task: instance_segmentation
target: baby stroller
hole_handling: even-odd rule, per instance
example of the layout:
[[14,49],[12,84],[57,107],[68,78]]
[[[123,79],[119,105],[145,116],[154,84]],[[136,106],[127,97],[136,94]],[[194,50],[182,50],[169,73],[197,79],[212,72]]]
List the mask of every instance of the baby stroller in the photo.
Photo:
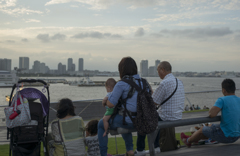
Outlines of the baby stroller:
[[[29,124],[12,128],[8,128],[7,135],[7,139],[10,139],[10,141],[9,156],[23,156],[40,156],[41,146],[41,141],[43,144],[44,152],[45,156],[47,156],[46,149],[47,147],[45,141],[45,137],[47,136],[48,132],[49,109],[50,105],[49,88],[47,84],[47,83],[42,80],[37,80],[33,79],[31,80],[25,79],[24,80],[20,80],[17,84],[13,85],[11,93],[9,102],[9,106],[11,106],[11,103],[14,96],[13,95],[14,90],[17,88],[17,91],[19,91],[22,97],[27,99],[28,100],[31,119],[31,121]],[[43,91],[47,90],[47,94],[48,98],[40,91],[38,89],[32,88],[25,88],[21,90],[19,90],[19,85],[26,82],[27,83],[41,83],[45,86],[44,87]],[[34,101],[38,99],[41,102],[36,102]]]

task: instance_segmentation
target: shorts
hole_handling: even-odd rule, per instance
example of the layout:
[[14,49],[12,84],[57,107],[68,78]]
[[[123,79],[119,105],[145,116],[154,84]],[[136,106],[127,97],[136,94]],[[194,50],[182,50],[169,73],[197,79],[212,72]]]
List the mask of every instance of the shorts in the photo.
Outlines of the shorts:
[[107,112],[103,115],[105,116],[109,116],[113,114],[114,110],[114,108],[107,108],[106,111]]
[[211,140],[217,141],[221,143],[232,143],[238,140],[240,138],[238,137],[226,137],[220,127],[220,124],[212,124],[210,127],[208,126],[203,127],[202,131],[203,135],[207,137],[213,139]]

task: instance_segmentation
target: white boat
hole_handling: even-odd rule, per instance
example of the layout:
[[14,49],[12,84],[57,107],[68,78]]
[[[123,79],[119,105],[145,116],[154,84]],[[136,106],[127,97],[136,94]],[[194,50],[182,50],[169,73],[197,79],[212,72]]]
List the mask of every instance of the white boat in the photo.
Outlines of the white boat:
[[77,81],[70,81],[68,84],[71,86],[76,86],[84,84],[84,79]]
[[83,86],[98,86],[88,77],[86,77],[82,84],[77,85],[80,87]]
[[7,71],[2,71],[1,69],[0,74],[0,87],[11,87],[20,79],[16,76],[16,72],[15,71],[11,72]]

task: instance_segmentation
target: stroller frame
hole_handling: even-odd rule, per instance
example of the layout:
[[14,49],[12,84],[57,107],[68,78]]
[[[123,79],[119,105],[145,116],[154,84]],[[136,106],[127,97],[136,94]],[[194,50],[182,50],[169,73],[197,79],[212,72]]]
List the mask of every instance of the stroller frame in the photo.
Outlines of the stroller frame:
[[[48,134],[49,116],[50,99],[49,92],[49,88],[48,84],[44,81],[39,79],[24,79],[17,82],[17,83],[13,85],[11,93],[9,102],[9,106],[11,106],[12,99],[13,97],[13,93],[16,88],[17,87],[19,86],[17,85],[25,82],[28,83],[36,83],[38,82],[43,84],[47,91],[47,96],[48,108],[48,112],[47,112],[45,117],[43,117],[43,135],[41,137],[40,143],[43,142],[44,154],[45,156],[49,155],[47,153],[47,146],[45,140],[45,138]],[[15,143],[14,144],[13,134],[14,128],[7,128],[7,139],[10,139],[9,154],[9,156],[11,156],[13,148]],[[40,145],[38,144],[37,146],[40,146],[39,149],[39,156],[40,156],[41,146],[41,143]],[[22,156],[24,155],[20,152]]]

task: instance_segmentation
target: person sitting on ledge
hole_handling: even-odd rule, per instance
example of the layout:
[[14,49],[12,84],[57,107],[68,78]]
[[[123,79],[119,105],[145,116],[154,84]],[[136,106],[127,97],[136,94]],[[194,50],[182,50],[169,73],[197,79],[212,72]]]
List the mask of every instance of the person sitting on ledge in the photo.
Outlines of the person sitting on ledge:
[[203,109],[210,109],[204,105]]
[[195,108],[195,110],[200,110],[201,108],[197,105]]
[[191,143],[199,141],[201,139],[205,139],[210,138],[221,143],[232,143],[238,140],[240,136],[240,98],[235,95],[235,89],[236,91],[235,83],[233,80],[229,79],[225,79],[222,83],[222,92],[224,96],[217,99],[216,103],[214,105],[210,110],[209,113],[209,117],[213,118],[217,116],[217,114],[221,111],[222,116],[221,117],[221,123],[219,124],[209,124],[211,125],[201,127],[199,130],[194,133],[191,137],[186,135],[183,133],[181,133],[181,139],[183,142],[187,147],[191,147]]
[[189,111],[189,106],[187,104],[185,107],[185,111]]

